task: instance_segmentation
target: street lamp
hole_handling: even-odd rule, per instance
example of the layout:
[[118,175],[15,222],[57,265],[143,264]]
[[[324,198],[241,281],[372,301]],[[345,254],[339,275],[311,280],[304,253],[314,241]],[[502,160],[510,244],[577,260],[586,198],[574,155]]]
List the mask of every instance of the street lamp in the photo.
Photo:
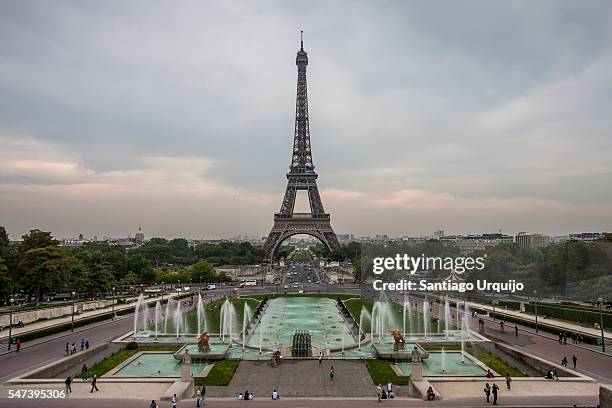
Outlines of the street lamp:
[[532,292],[534,293],[535,311],[535,323],[536,335],[538,332],[538,319],[537,300],[537,291],[535,290]]
[[14,303],[14,298],[11,297],[9,301],[10,303],[9,316],[10,314],[9,325],[9,333],[8,344],[8,348],[9,352],[11,350],[12,332],[13,316],[13,312],[12,308]]
[[493,293],[491,294],[492,298],[493,314],[493,318],[494,322],[496,320],[495,307],[496,302],[495,301],[495,297]]
[[603,298],[598,298],[598,303],[600,314],[600,324],[601,334],[602,346],[602,350],[605,354],[605,339],[604,334],[603,315],[603,311],[602,313],[603,305]]
[[75,295],[76,295],[75,291],[72,291],[71,295],[72,299],[72,306],[71,325],[71,332],[74,332],[74,322],[75,304]]
[[115,314],[114,310],[115,306],[115,286],[113,286],[112,289],[112,320],[116,319],[115,318]]
[[161,282],[162,284],[161,298],[161,302],[163,305],[163,297],[165,289],[165,285],[163,281]]

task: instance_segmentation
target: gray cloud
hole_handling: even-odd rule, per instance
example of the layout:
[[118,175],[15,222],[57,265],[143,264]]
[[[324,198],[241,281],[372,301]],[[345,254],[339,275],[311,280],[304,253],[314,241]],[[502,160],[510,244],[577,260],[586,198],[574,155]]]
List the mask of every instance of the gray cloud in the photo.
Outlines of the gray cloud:
[[[220,236],[238,232],[264,235],[281,200],[292,140],[296,74],[294,62],[299,29],[304,29],[309,57],[309,90],[314,159],[338,230],[364,233],[392,231],[405,234],[427,233],[442,226],[450,230],[533,229],[556,233],[574,229],[611,229],[608,206],[612,198],[612,142],[610,138],[612,98],[612,6],[603,0],[584,3],[557,1],[496,3],[486,2],[309,2],[305,4],[278,2],[75,2],[13,1],[0,5],[0,147],[5,163],[0,166],[0,217],[17,235],[41,221],[62,235],[81,231],[102,234],[109,224],[90,222],[80,206],[70,209],[60,224],[41,216],[53,217],[40,201],[71,207],[60,194],[103,194],[104,189],[87,189],[83,185],[114,185],[117,191],[129,194],[114,175],[146,174],[149,198],[156,197],[156,176],[167,173],[187,197],[195,191],[210,200],[198,187],[202,182],[232,201],[239,194],[261,202],[239,201],[245,206],[254,206],[258,219],[231,226],[234,216],[222,206],[209,218],[203,205],[191,215],[209,220],[195,225],[177,216],[174,223],[138,211],[147,200],[147,190],[142,188],[131,202],[118,195],[134,223],[149,225],[149,230],[169,235]],[[390,202],[400,206],[386,214],[404,222],[375,217],[377,201],[404,191],[420,191],[462,206],[460,223],[442,210],[421,212],[396,199]],[[514,203],[516,210],[490,211],[489,220],[482,220],[482,210],[464,200]],[[211,164],[185,175],[180,164],[197,157]],[[167,212],[180,210],[180,203],[167,201]],[[524,219],[525,209],[536,204],[538,211]],[[567,217],[570,212],[575,219],[560,222],[553,215]],[[119,233],[130,219],[107,232]],[[355,197],[361,197],[362,210],[355,211]],[[54,151],[53,160],[46,160],[45,151]],[[116,210],[91,202],[93,208]],[[19,209],[20,199],[33,201]],[[410,220],[419,212],[419,225]],[[165,158],[163,164],[150,158]]]

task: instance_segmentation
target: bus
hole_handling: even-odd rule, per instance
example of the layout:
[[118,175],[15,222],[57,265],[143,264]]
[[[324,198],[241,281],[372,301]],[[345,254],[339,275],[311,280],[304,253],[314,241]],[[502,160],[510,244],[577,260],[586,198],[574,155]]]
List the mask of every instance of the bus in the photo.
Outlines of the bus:
[[255,286],[257,285],[257,281],[254,279],[250,279],[248,280],[243,280],[241,283],[242,285],[247,286]]

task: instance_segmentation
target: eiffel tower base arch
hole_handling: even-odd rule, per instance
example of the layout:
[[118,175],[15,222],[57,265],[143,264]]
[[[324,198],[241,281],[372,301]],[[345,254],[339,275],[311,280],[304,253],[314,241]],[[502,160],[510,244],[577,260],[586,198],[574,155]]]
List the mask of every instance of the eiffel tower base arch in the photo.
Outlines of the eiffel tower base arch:
[[340,244],[332,227],[329,220],[303,219],[305,220],[280,220],[276,219],[273,227],[264,245],[264,260],[268,263],[272,263],[276,256],[281,243],[291,236],[301,234],[306,234],[316,238],[331,252],[340,248]]

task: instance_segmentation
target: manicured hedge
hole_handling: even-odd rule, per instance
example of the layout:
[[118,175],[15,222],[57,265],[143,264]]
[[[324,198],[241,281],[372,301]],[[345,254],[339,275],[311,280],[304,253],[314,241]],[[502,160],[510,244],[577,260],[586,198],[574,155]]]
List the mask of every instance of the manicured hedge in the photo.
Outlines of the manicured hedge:
[[[560,307],[547,304],[540,304],[539,302],[537,306],[539,315],[547,314],[549,317],[576,322],[583,324],[590,327],[594,327],[594,323],[600,324],[600,313],[592,311],[575,309],[564,307]],[[612,328],[612,314],[603,313],[603,321],[604,327]],[[526,310],[530,313],[535,313],[535,304],[525,304]]]

